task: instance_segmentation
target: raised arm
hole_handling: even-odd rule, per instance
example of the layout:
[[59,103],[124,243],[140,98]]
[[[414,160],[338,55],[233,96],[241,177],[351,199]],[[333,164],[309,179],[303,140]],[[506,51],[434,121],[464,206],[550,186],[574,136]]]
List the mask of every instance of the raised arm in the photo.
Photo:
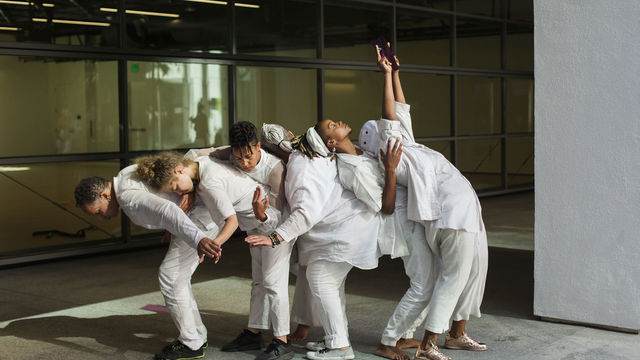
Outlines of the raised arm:
[[383,96],[382,101],[382,118],[390,120],[396,120],[395,107],[395,102],[393,85],[392,72],[392,68],[390,62],[380,54],[379,48],[376,45],[377,63],[379,69],[383,72],[384,76]]
[[384,167],[384,173],[385,183],[382,195],[382,206],[381,211],[386,214],[391,214],[395,211],[396,191],[396,169],[401,157],[402,151],[402,143],[399,141],[395,141],[392,147],[392,140],[389,138],[387,145],[387,150],[386,155],[381,149],[379,155]]
[[[399,68],[395,70],[392,70],[392,77],[393,89],[395,101],[399,103],[406,104],[406,102],[402,88],[400,79],[399,74]],[[398,58],[394,56],[395,60],[398,65],[400,65]]]

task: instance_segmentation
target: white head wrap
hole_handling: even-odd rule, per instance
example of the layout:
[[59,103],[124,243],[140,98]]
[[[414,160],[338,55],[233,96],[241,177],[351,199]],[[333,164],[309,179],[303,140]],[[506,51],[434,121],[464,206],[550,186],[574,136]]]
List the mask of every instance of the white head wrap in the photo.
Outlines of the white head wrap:
[[362,150],[366,152],[373,157],[377,157],[378,153],[379,145],[379,137],[378,122],[375,120],[368,120],[362,127],[360,131],[359,138],[359,145]]
[[321,137],[317,132],[314,127],[310,127],[306,133],[306,139],[313,151],[319,155],[323,157],[327,157],[330,153],[327,147]]
[[292,152],[292,147],[290,141],[286,140],[288,133],[286,129],[280,125],[276,124],[268,124],[264,123],[262,127],[262,136],[263,140],[272,145],[277,146],[281,149],[287,152]]

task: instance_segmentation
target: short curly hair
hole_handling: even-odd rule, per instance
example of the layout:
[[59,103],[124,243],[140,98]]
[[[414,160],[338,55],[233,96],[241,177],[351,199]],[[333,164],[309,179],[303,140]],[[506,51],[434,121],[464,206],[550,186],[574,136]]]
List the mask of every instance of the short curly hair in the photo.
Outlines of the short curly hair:
[[242,121],[232,125],[229,131],[229,136],[230,146],[235,149],[244,148],[248,148],[251,152],[251,146],[254,146],[258,144],[257,130],[254,124],[246,121]]
[[94,203],[100,196],[102,191],[108,188],[110,182],[106,179],[98,176],[92,176],[83,179],[79,182],[75,188],[74,193],[75,202],[77,207]]

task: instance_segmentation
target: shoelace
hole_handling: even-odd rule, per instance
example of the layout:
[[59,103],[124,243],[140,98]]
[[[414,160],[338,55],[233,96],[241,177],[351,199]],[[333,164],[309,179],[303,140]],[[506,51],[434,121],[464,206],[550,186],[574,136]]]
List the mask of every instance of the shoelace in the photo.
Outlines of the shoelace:
[[323,354],[328,352],[332,349],[326,348],[319,350],[318,353]]
[[273,351],[276,356],[280,355],[279,354],[279,350],[276,343],[274,342],[272,342],[267,348],[265,351],[265,353],[269,353]]
[[180,350],[185,347],[185,345],[181,343],[176,343],[172,345],[172,350],[174,350],[175,351]]

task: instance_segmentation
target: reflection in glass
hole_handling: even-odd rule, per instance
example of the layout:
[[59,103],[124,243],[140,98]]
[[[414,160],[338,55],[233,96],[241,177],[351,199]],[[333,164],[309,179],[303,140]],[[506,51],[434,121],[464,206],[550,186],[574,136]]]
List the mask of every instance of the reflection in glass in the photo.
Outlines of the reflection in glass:
[[[415,138],[441,136],[447,136],[451,135],[450,81],[450,76],[444,75],[436,75],[415,73],[401,72],[400,75],[403,91],[407,102],[411,107],[412,125]],[[379,97],[381,100],[382,87],[378,88]]]
[[459,140],[457,144],[457,161],[456,166],[472,184],[476,190],[484,190],[502,188],[501,161],[501,139]]
[[5,156],[18,156],[48,154],[103,152],[117,151],[119,145],[118,128],[117,67],[116,61],[101,61],[19,56],[0,56],[0,122],[0,155]]
[[466,76],[458,76],[456,82],[456,87],[457,103],[456,101],[457,131],[458,135],[496,134],[501,132],[501,82],[499,78],[476,77]]
[[[119,172],[119,161],[101,161],[99,162],[84,162],[37,164],[28,164],[5,166],[0,166],[0,201],[3,205],[0,209],[0,226],[3,230],[0,234],[0,255],[8,253],[54,247],[63,247],[82,246],[84,242],[110,239],[114,242],[120,241],[121,227],[120,216],[107,221],[100,220],[84,213],[75,206],[74,189],[80,179],[90,176],[100,176],[110,180]],[[84,229],[84,236],[73,237],[77,234],[81,235]]]
[[117,47],[119,38],[117,18],[114,14],[100,11],[101,7],[116,8],[118,2],[113,0],[79,2],[71,1],[32,2],[28,1],[5,1],[0,8],[0,27],[7,29],[0,30],[0,41],[33,42],[66,45],[73,45],[93,47]]
[[311,70],[263,67],[237,67],[237,121],[249,121],[261,129],[262,123],[278,123],[297,135],[301,134],[317,122],[317,99],[316,70]]
[[243,3],[254,4],[259,7],[252,7],[238,6],[235,10],[236,16],[237,52],[246,53],[275,56],[308,57],[316,57],[317,41],[316,5],[314,1],[294,0],[248,0]]
[[156,150],[203,147],[226,144],[228,135],[227,74],[227,67],[219,65],[188,63],[128,62],[129,97],[129,141],[131,150]]
[[517,137],[515,138],[507,138],[506,146],[507,156],[507,176],[508,186],[511,187],[519,185],[532,185],[534,181],[534,137]]
[[451,16],[426,13],[422,13],[414,10],[405,10],[399,8],[397,11],[397,34],[398,48],[397,52],[402,64],[412,64],[446,66],[450,65],[450,52]]
[[419,142],[422,144],[442,154],[448,160],[453,163],[453,161],[451,157],[451,141],[426,141],[424,142]]
[[467,13],[481,15],[494,17],[498,18],[502,16],[501,6],[503,1],[509,1],[507,0],[455,0],[457,12]]
[[534,40],[532,27],[517,26],[509,24],[507,27],[506,46],[506,68],[510,70],[518,70],[533,71],[534,67],[534,55],[533,51],[534,47],[533,40]]
[[324,13],[325,17],[324,30],[324,57],[328,59],[339,59],[353,61],[363,61],[372,62],[376,53],[368,42],[382,36],[390,41],[392,37],[392,12],[390,7],[374,5],[356,2],[325,1]]
[[474,19],[457,17],[457,43],[456,56],[457,66],[467,68],[496,69],[500,69],[501,65],[500,47],[501,41],[501,24],[497,22],[492,22]]
[[526,132],[534,132],[534,117],[533,100],[534,92],[532,79],[508,78],[506,81],[506,118],[507,132],[511,133]]
[[[133,48],[144,48],[221,53],[228,52],[228,27],[226,2],[222,4],[188,1],[174,1],[152,2],[145,0],[126,0],[126,46]],[[146,14],[150,11],[154,14]]]
[[383,76],[380,72],[368,71],[334,70],[325,70],[325,118],[347,123],[352,129],[351,139],[357,139],[361,127],[366,121],[380,119],[381,115],[381,105],[383,85]]

